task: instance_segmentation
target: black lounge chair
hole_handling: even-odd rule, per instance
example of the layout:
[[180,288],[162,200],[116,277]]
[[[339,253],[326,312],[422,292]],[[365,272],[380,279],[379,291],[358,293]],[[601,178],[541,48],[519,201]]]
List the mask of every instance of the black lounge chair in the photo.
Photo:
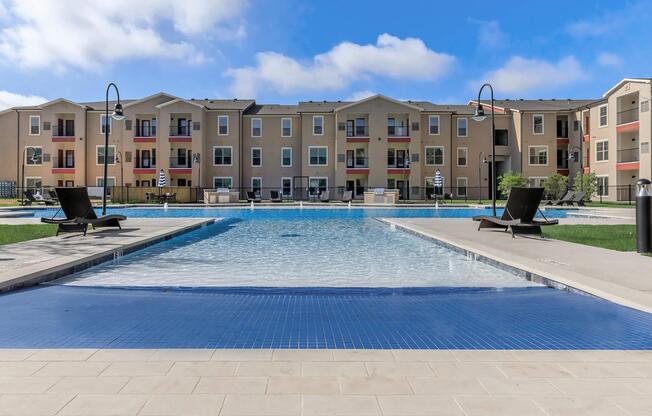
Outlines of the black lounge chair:
[[270,190],[270,200],[273,202],[282,202],[282,194],[280,191],[276,190]]
[[584,199],[587,193],[583,192],[579,192],[575,194],[574,195],[570,200],[566,202],[569,206],[574,206],[572,205],[576,204],[579,206],[585,206]]
[[34,194],[33,191],[28,189],[28,190],[23,191],[23,194],[25,198],[22,202],[22,205],[27,206],[29,206],[33,204],[37,204],[41,203],[49,206],[54,205],[55,205],[55,201],[52,200],[48,198],[37,199]]
[[547,205],[563,206],[566,203],[572,200],[573,196],[574,196],[574,192],[569,190],[559,199],[555,201],[548,201]]
[[58,203],[58,197],[55,190],[54,189],[50,189],[46,192],[48,192],[49,200],[50,200],[55,203]]
[[[510,229],[513,237],[517,234],[535,234],[543,237],[541,226],[558,224],[558,219],[548,220],[538,208],[543,196],[544,188],[537,188],[513,187],[510,192],[508,199],[501,217],[487,216],[474,216],[472,221],[480,221],[478,230],[485,228],[499,228],[506,231]],[[534,219],[537,212],[541,213],[543,220]]]
[[353,199],[353,191],[349,190],[343,192],[342,202],[351,202]]
[[64,214],[66,218],[56,218],[57,213],[51,218],[41,218],[41,222],[45,223],[58,225],[57,235],[64,232],[82,232],[85,236],[89,225],[94,228],[107,227],[117,227],[121,229],[120,221],[126,220],[125,215],[109,215],[98,217],[93,209],[86,187],[57,187],[56,191],[60,205],[60,209]]
[[253,191],[247,191],[247,202],[261,202],[262,200],[259,194],[257,194]]
[[320,202],[328,202],[330,201],[330,197],[329,190],[324,190],[324,191],[320,193],[319,198]]

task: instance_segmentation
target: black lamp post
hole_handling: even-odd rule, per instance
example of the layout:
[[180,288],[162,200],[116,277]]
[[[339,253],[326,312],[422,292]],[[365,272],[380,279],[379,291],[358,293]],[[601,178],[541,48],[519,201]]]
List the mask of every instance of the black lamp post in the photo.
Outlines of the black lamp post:
[[479,192],[479,199],[478,203],[482,203],[482,190],[481,192],[482,185],[482,181],[481,168],[483,163],[487,163],[484,152],[482,150],[479,154],[478,174]]
[[109,91],[112,85],[117,93],[117,100],[111,117],[117,121],[123,120],[125,118],[120,100],[119,90],[114,83],[109,83],[106,90],[104,130],[105,132],[104,160],[103,187],[102,210],[102,215],[106,215],[107,182],[108,176],[108,164],[109,130],[111,124],[109,121]]
[[495,156],[496,152],[495,145],[495,138],[494,95],[493,87],[489,83],[485,83],[481,87],[478,94],[478,98],[474,116],[473,115],[473,120],[480,122],[486,119],[486,116],[480,100],[482,91],[485,87],[489,87],[491,94],[491,126],[492,152],[491,156],[492,190],[492,210],[493,216],[496,216],[496,192],[497,184],[496,171]]
[[192,163],[197,164],[198,168],[198,180],[197,187],[200,188],[201,188],[201,172],[200,167],[201,169],[200,160],[200,153],[194,153],[192,156]]
[[[583,176],[584,172],[583,171],[583,161],[582,148],[578,146],[574,146],[569,150],[573,151],[577,149],[578,151],[578,160],[580,164],[580,190],[583,191],[583,181],[584,183]],[[574,161],[574,158],[571,154],[569,157],[569,161]]]

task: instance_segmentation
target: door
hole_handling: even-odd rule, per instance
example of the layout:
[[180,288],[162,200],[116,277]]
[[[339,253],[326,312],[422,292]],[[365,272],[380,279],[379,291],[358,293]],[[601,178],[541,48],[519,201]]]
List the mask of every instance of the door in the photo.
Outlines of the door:
[[74,150],[66,150],[65,155],[65,167],[68,168],[74,168],[75,165],[74,160]]
[[177,149],[177,167],[181,167],[186,165],[186,149]]
[[65,135],[71,137],[69,136],[74,136],[74,120],[65,120]]
[[63,168],[64,166],[65,161],[64,160],[64,153],[63,149],[58,149],[57,154],[57,160],[56,167],[59,168]]
[[74,181],[72,180],[66,180],[65,182],[65,186],[68,187],[74,187]]
[[354,151],[352,150],[347,150],[346,153],[347,157],[346,158],[347,168],[352,168],[355,166],[354,163]]
[[148,150],[142,150],[141,155],[141,164],[142,168],[149,168],[152,166],[151,163],[150,151]]
[[63,119],[58,119],[57,124],[57,129],[56,136],[63,136],[64,132],[64,123]]
[[362,179],[356,179],[355,186],[355,196],[358,197],[362,197],[364,196],[365,186]]
[[396,153],[396,164],[397,168],[405,168],[405,157],[406,153],[405,150],[397,150]]
[[148,120],[142,120],[141,123],[141,131],[140,133],[142,137],[151,137],[150,121]]
[[187,128],[187,121],[185,118],[181,118],[177,120],[177,134],[180,136],[186,136],[188,135]]
[[404,199],[404,193],[405,181],[403,180],[396,180],[396,187],[399,191],[399,199]]

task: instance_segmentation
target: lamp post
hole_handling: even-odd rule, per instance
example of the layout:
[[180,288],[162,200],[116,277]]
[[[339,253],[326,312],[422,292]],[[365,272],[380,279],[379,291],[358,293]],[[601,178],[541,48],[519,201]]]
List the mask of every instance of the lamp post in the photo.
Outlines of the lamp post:
[[481,168],[483,163],[487,163],[484,152],[482,150],[479,154],[478,173],[479,193],[479,198],[478,203],[482,203],[482,194],[481,190],[482,186],[482,181]]
[[113,113],[110,115],[114,120],[119,121],[125,118],[120,100],[119,90],[115,84],[111,82],[108,85],[106,90],[104,130],[105,134],[104,152],[103,187],[102,210],[102,215],[106,215],[107,182],[108,176],[108,153],[109,131],[111,123],[109,121],[109,91],[112,85],[116,91],[117,101],[114,107]]
[[194,153],[192,156],[192,162],[193,164],[197,164],[198,168],[198,182],[197,187],[200,188],[201,186],[201,174],[200,167],[201,169],[200,160],[200,153]]
[[[22,180],[21,182],[22,192],[24,192],[26,187],[25,170],[26,159],[27,160],[26,154],[28,147],[25,147],[22,154]],[[36,152],[35,150],[30,158],[30,161],[34,162],[38,161],[38,160]],[[21,200],[23,200],[22,195],[21,196]],[[17,194],[17,198],[18,200],[18,196]]]
[[[583,191],[583,161],[582,148],[578,146],[574,146],[569,150],[573,151],[577,149],[578,151],[578,160],[580,164],[580,190]],[[570,160],[568,161],[574,161],[574,158],[571,154],[568,159]]]
[[120,151],[118,151],[116,152],[116,156],[115,163],[121,164],[120,165],[121,183],[121,187],[124,187],[124,183],[123,166],[123,162],[122,155]]
[[488,83],[484,83],[481,87],[478,93],[478,98],[473,120],[480,122],[486,119],[486,116],[480,100],[482,92],[485,87],[489,87],[491,94],[491,128],[492,152],[491,156],[492,190],[492,210],[493,216],[496,216],[496,192],[497,184],[496,171],[495,156],[496,152],[495,145],[495,138],[494,95],[494,91],[492,85]]

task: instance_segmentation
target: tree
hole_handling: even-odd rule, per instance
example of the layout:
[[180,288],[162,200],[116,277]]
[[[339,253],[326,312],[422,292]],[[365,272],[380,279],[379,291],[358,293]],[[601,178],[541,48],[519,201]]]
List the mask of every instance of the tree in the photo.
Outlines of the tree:
[[502,174],[499,178],[498,190],[503,196],[507,196],[512,187],[522,187],[527,186],[528,180],[519,173],[508,171]]
[[549,176],[545,179],[543,184],[545,189],[546,194],[552,199],[557,200],[563,196],[567,189],[568,181],[568,177],[557,173],[556,173]]
[[598,187],[597,184],[597,178],[595,173],[591,173],[583,174],[580,172],[578,172],[574,180],[573,188],[574,192],[578,192],[582,191],[586,193],[585,200],[590,200],[591,196],[596,195]]

